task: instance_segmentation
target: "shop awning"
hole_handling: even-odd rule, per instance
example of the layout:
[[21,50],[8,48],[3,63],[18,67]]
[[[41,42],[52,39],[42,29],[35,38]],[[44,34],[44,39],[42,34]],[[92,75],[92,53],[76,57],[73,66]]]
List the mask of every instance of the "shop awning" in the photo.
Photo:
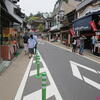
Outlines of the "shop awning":
[[74,22],[73,20],[73,27],[75,31],[82,31],[91,30],[91,24],[90,23],[93,19],[93,17],[91,16],[96,15],[100,15],[100,10],[97,10],[99,11],[89,13],[89,14],[84,16],[80,18],[75,20]]
[[91,16],[86,16],[82,18],[78,19],[74,21],[73,26],[75,31],[79,31],[90,30],[91,28],[90,24],[88,23],[92,20],[92,16],[90,15]]
[[52,27],[51,27],[50,31],[59,30],[57,25],[56,25]]
[[62,24],[57,24],[59,25],[56,25],[50,28],[50,31],[60,31],[60,29],[62,26]]
[[85,16],[74,21],[73,24],[74,30],[77,31],[91,30],[90,21],[92,20],[92,16],[90,14],[89,16]]
[[16,22],[23,23],[23,19],[15,14],[14,12],[14,8],[17,8],[17,6],[12,3],[8,0],[5,0],[5,5],[7,9],[9,14],[16,20],[18,21]]

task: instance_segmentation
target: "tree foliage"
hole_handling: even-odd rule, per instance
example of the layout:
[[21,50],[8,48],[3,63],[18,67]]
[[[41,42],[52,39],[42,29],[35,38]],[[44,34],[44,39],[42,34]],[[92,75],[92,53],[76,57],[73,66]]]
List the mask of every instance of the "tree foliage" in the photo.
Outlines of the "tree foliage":
[[44,25],[43,24],[39,24],[38,29],[41,33],[42,32],[44,31]]
[[29,17],[28,21],[27,19],[28,22],[40,19],[39,17],[32,16],[33,17]]
[[34,15],[31,13],[30,14],[30,15],[26,17],[26,21],[29,22],[36,20],[38,20],[44,15],[42,13],[38,12],[38,13]]

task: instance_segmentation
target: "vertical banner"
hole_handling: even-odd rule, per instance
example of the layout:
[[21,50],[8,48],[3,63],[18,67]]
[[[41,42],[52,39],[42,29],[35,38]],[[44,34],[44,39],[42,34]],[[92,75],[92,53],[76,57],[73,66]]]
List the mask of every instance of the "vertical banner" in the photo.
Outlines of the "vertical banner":
[[73,35],[74,37],[75,33],[73,27],[72,29],[71,27],[69,31],[72,37]]
[[94,21],[90,21],[90,24],[93,30],[96,31],[97,31],[97,29]]

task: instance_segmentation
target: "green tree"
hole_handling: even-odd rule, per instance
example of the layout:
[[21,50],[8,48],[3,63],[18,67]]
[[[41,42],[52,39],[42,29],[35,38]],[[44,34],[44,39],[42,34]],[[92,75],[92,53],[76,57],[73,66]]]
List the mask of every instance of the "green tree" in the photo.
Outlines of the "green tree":
[[44,31],[44,25],[43,24],[39,24],[38,29],[41,33],[42,32]]

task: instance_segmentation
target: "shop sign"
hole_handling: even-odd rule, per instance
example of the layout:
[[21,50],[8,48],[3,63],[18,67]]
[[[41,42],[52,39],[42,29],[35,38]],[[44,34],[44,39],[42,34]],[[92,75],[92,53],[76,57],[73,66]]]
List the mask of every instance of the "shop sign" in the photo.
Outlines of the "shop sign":
[[84,27],[85,26],[83,26],[75,28],[75,31],[80,30],[88,30],[90,28],[88,26]]
[[89,22],[92,20],[92,16],[86,16],[84,17],[79,19],[75,21],[74,20],[73,26],[75,31],[80,31],[87,30],[91,30],[91,27]]

